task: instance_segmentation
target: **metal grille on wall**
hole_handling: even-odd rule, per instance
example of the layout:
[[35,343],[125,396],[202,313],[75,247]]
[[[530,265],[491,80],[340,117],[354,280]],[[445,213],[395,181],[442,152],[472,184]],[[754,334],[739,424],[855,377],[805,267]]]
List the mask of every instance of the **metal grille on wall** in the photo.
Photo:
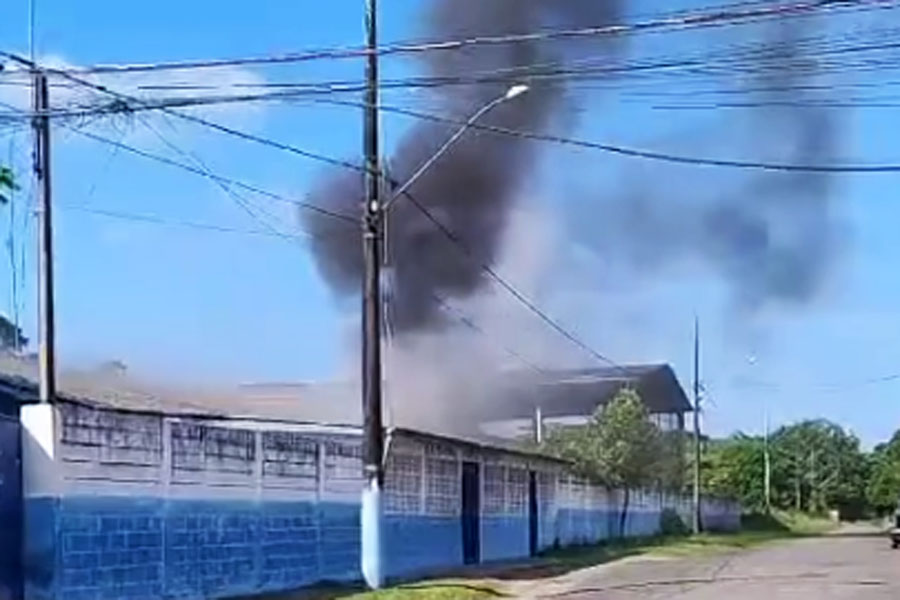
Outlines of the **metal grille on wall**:
[[59,406],[62,424],[61,431],[61,444],[74,448],[91,449],[93,459],[103,462],[111,462],[150,466],[159,465],[162,457],[162,418],[157,416],[121,413],[99,410],[85,406],[66,403]]
[[426,479],[425,512],[432,515],[453,515],[459,513],[461,506],[460,498],[461,490],[461,484],[460,463],[454,450],[440,445],[430,444],[425,447],[425,475]]
[[484,489],[483,512],[487,515],[499,515],[504,513],[505,507],[505,489],[506,469],[503,464],[487,463],[484,466]]
[[385,475],[385,511],[393,513],[419,514],[422,509],[422,466],[423,456],[419,454],[407,454],[391,453],[388,458]]
[[538,501],[541,506],[546,508],[554,505],[556,498],[556,474],[551,472],[541,471],[537,475],[538,497]]
[[359,441],[327,440],[325,444],[325,488],[332,491],[359,490],[359,483],[362,479],[362,450]]
[[528,506],[528,472],[525,468],[514,467],[510,466],[507,470],[506,514],[524,515]]
[[316,489],[319,475],[318,462],[318,444],[316,440],[291,432],[264,432],[262,436],[263,458],[262,470],[264,478],[289,480],[293,487],[304,489]]
[[222,428],[184,422],[173,422],[172,427],[172,442],[173,468],[177,470],[206,471],[241,474],[246,475],[252,474],[256,451],[253,431]]

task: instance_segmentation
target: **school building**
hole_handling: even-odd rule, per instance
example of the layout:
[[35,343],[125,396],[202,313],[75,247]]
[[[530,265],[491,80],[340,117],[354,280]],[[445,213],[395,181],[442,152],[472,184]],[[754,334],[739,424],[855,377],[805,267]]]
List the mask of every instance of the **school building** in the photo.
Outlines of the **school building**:
[[[51,599],[213,598],[290,590],[325,581],[352,581],[360,578],[359,504],[362,480],[359,426],[304,422],[266,415],[225,414],[185,401],[172,403],[124,394],[98,394],[94,398],[63,392],[53,405],[34,403],[35,389],[29,378],[0,376],[0,405],[18,405],[21,417],[0,421],[0,506],[5,526],[14,523],[0,542],[0,596]],[[658,532],[661,510],[671,507],[688,520],[691,506],[687,498],[635,490],[621,531],[622,493],[593,486],[570,475],[566,463],[551,457],[475,440],[395,427],[387,431],[383,521],[385,570],[389,578],[406,578],[472,564],[528,557],[547,547],[589,543],[620,536],[647,536]],[[739,526],[740,506],[707,498],[702,505],[707,529],[733,529]]]

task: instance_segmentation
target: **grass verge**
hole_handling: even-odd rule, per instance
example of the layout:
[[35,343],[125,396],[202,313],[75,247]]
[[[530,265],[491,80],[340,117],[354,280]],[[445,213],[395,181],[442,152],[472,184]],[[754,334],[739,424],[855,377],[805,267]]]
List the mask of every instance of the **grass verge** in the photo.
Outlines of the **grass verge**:
[[503,581],[517,581],[548,578],[575,570],[602,564],[632,556],[651,555],[674,557],[700,556],[747,549],[763,544],[784,539],[822,535],[838,526],[826,519],[800,514],[782,512],[771,515],[754,515],[744,520],[742,532],[730,534],[707,534],[614,541],[598,545],[574,547],[548,551],[537,560],[520,565],[483,569],[465,578],[436,580],[402,585],[375,592],[354,591],[344,588],[341,592],[301,597],[321,599],[340,598],[346,600],[481,600],[505,597]]

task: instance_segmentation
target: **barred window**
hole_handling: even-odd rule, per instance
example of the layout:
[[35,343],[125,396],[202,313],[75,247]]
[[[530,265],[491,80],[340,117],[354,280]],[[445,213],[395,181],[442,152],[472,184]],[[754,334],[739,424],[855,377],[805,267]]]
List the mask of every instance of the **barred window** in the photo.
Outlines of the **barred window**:
[[326,480],[357,480],[362,479],[362,455],[360,443],[330,440],[325,443],[325,462]]
[[395,513],[415,514],[421,512],[422,469],[422,456],[414,454],[403,454],[391,453],[388,458],[385,475],[385,511]]
[[539,472],[537,475],[538,497],[539,504],[545,507],[553,505],[556,499],[556,488],[555,484],[556,480],[555,474],[551,472]]
[[429,445],[426,449],[425,463],[426,487],[425,509],[426,513],[436,515],[451,515],[458,514],[460,510],[461,478],[458,459],[452,449],[444,447]]
[[505,466],[498,464],[484,464],[484,493],[483,512],[487,515],[496,515],[503,514],[505,509]]
[[525,514],[528,504],[528,472],[525,468],[509,467],[507,470],[506,512],[509,514]]
[[96,458],[103,462],[115,462],[139,465],[157,465],[161,462],[162,452],[162,418],[158,416],[138,415],[106,410],[100,410],[90,407],[67,403],[62,403],[59,410],[62,418],[61,443],[68,446],[87,448],[96,448]]
[[263,473],[265,477],[286,478],[304,480],[310,480],[310,484],[314,484],[318,473],[318,453],[316,440],[291,432],[281,432],[273,431],[263,433]]

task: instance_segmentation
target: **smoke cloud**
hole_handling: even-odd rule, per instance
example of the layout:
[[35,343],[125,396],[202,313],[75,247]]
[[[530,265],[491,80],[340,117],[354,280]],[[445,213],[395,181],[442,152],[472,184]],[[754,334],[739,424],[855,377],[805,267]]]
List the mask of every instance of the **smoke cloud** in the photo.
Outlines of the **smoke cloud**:
[[[491,264],[497,259],[501,238],[519,190],[535,166],[539,149],[534,143],[471,130],[408,191],[468,247],[473,258],[467,258],[409,202],[401,200],[392,207],[387,226],[387,248],[390,264],[390,324],[397,333],[439,329],[446,323],[436,297],[466,297],[483,285],[480,263]],[[618,22],[621,7],[619,1],[569,0],[439,0],[433,4],[426,18],[430,36],[439,39],[532,32],[547,28],[598,26]],[[586,52],[614,52],[615,44],[606,39],[597,41],[539,42],[474,47],[458,51],[423,53],[423,61],[428,74],[437,77],[470,77],[477,73],[510,75],[497,83],[441,87],[436,93],[441,115],[465,118],[504,93],[516,80],[513,69],[567,59]],[[541,132],[566,126],[559,117],[567,100],[563,83],[539,80],[529,82],[529,92],[501,105],[483,118],[485,124]],[[306,226],[319,235],[312,245],[321,273],[340,295],[358,294],[362,272],[360,244],[317,215],[306,215]],[[401,141],[387,165],[390,178],[403,183],[451,135],[455,127],[421,122]],[[311,201],[345,213],[359,214],[363,190],[360,174],[344,173],[325,178],[313,192]]]
[[[558,195],[532,214],[540,218],[520,218],[524,202],[536,199],[525,191],[545,145],[471,130],[410,192],[463,241],[475,257],[470,261],[408,202],[400,198],[391,211],[387,227],[389,322],[397,335],[388,351],[386,367],[393,415],[403,422],[446,429],[454,422],[467,425],[503,387],[504,379],[527,368],[495,346],[499,341],[544,368],[586,366],[584,354],[556,336],[515,301],[485,282],[478,263],[492,264],[538,303],[569,294],[576,315],[562,306],[562,323],[578,323],[577,331],[602,325],[603,349],[613,356],[672,361],[678,335],[665,299],[652,303],[652,318],[616,293],[656,285],[655,275],[674,272],[685,264],[705,270],[727,286],[735,308],[755,312],[772,305],[805,303],[815,298],[825,284],[837,255],[840,227],[835,213],[833,176],[822,173],[687,168],[652,162],[598,162],[625,166],[610,179],[599,181],[588,171],[572,169]],[[725,112],[715,128],[678,135],[674,151],[800,165],[829,163],[839,148],[838,113],[806,103],[821,77],[799,41],[815,23],[805,19],[752,25],[750,35],[767,43],[764,50],[742,60],[740,76],[717,80],[752,108]],[[435,0],[428,14],[429,36],[439,39],[536,31],[545,28],[613,24],[621,21],[624,1],[500,0]],[[481,47],[422,55],[428,75],[453,77],[587,56],[615,63],[623,49],[619,39]],[[584,98],[560,80],[537,79],[528,93],[498,107],[484,122],[521,130],[564,132],[574,123],[559,115],[574,114]],[[312,245],[320,271],[339,297],[358,297],[362,273],[360,233],[309,213],[305,225],[318,235]],[[399,143],[386,165],[392,178],[403,183],[456,128],[421,122]],[[464,119],[517,81],[512,77],[496,84],[448,86],[436,91],[440,114]],[[359,173],[333,173],[318,181],[310,200],[330,209],[359,215],[364,192]],[[487,336],[447,325],[454,319],[435,298],[448,301],[485,328]],[[549,233],[555,239],[535,253],[533,246]],[[581,270],[573,276],[575,253]]]
[[[599,256],[628,268],[628,276],[642,277],[690,260],[710,270],[728,285],[736,308],[754,311],[770,305],[801,304],[812,300],[825,284],[839,247],[840,229],[833,209],[834,175],[823,172],[732,170],[719,173],[703,169],[640,164],[623,172],[615,189],[598,198],[596,193],[584,194],[570,219],[575,240],[593,249]],[[767,50],[749,62],[740,98],[745,110],[723,111],[727,115],[697,153],[750,158],[796,166],[833,163],[838,150],[838,116],[833,109],[814,106],[812,90],[821,81],[811,56],[805,54],[799,41],[810,25],[792,22],[766,26]],[[588,213],[604,215],[600,228],[583,226]],[[692,140],[681,140],[690,147]]]

